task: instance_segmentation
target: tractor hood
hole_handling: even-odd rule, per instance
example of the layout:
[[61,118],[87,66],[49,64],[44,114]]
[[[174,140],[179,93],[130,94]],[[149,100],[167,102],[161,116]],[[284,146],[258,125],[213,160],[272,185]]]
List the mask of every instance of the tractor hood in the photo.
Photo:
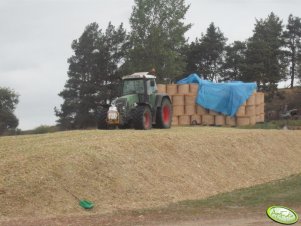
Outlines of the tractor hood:
[[139,102],[139,98],[137,94],[129,94],[131,95],[126,95],[118,98],[112,103],[115,104],[118,109],[121,107],[126,106],[124,107],[132,108],[135,104],[135,103]]

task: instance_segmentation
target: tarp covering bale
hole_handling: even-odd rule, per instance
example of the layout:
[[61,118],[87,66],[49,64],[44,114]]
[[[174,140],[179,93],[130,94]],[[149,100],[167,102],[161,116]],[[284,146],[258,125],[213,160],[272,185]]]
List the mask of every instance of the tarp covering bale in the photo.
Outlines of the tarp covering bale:
[[208,109],[225,114],[225,115],[234,116],[240,106],[256,91],[257,87],[256,83],[231,82],[227,83],[214,83],[206,80],[202,80],[197,74],[191,74],[191,75],[177,82],[179,84],[183,84],[198,83],[199,85],[197,100],[196,100],[198,104]]

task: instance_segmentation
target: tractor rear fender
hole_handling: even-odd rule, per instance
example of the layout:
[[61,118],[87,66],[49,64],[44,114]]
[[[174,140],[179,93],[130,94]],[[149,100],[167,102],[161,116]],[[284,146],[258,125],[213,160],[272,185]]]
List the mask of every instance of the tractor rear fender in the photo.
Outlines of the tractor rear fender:
[[163,98],[167,98],[171,103],[171,100],[169,96],[167,95],[161,94],[163,95],[160,94],[156,96],[155,107],[157,108],[161,107],[162,102]]

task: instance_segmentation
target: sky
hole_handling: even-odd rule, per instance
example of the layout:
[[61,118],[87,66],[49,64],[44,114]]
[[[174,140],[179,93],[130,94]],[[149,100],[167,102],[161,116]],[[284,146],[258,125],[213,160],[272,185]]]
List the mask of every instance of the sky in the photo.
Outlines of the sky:
[[[23,130],[32,129],[41,125],[54,125],[56,120],[54,113],[54,106],[59,107],[63,100],[57,94],[62,90],[67,79],[67,72],[68,68],[67,59],[72,55],[71,42],[79,37],[89,23],[97,22],[101,28],[105,29],[110,20],[116,26],[123,22],[126,29],[131,29],[128,22],[135,0],[4,0],[0,0],[0,87],[8,87],[14,89],[20,96],[15,115],[19,118],[19,128]],[[185,19],[186,23],[193,23],[192,28],[185,34],[189,41],[193,41],[203,33],[212,21],[217,25],[228,39],[228,43],[238,40],[244,41],[252,35],[255,19],[266,18],[272,11],[286,23],[289,14],[301,17],[301,0],[185,0],[190,7]]]

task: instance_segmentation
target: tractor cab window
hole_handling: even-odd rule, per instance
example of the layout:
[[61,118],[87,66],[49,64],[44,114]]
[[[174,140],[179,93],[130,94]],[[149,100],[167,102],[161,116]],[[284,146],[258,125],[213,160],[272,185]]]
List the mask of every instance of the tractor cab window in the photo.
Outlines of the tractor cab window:
[[138,94],[143,94],[144,92],[144,88],[143,79],[132,79],[130,80],[124,80],[123,85],[123,95]]
[[156,84],[154,79],[150,79],[148,80],[147,81],[147,85],[148,95],[149,95],[156,92],[157,89]]

